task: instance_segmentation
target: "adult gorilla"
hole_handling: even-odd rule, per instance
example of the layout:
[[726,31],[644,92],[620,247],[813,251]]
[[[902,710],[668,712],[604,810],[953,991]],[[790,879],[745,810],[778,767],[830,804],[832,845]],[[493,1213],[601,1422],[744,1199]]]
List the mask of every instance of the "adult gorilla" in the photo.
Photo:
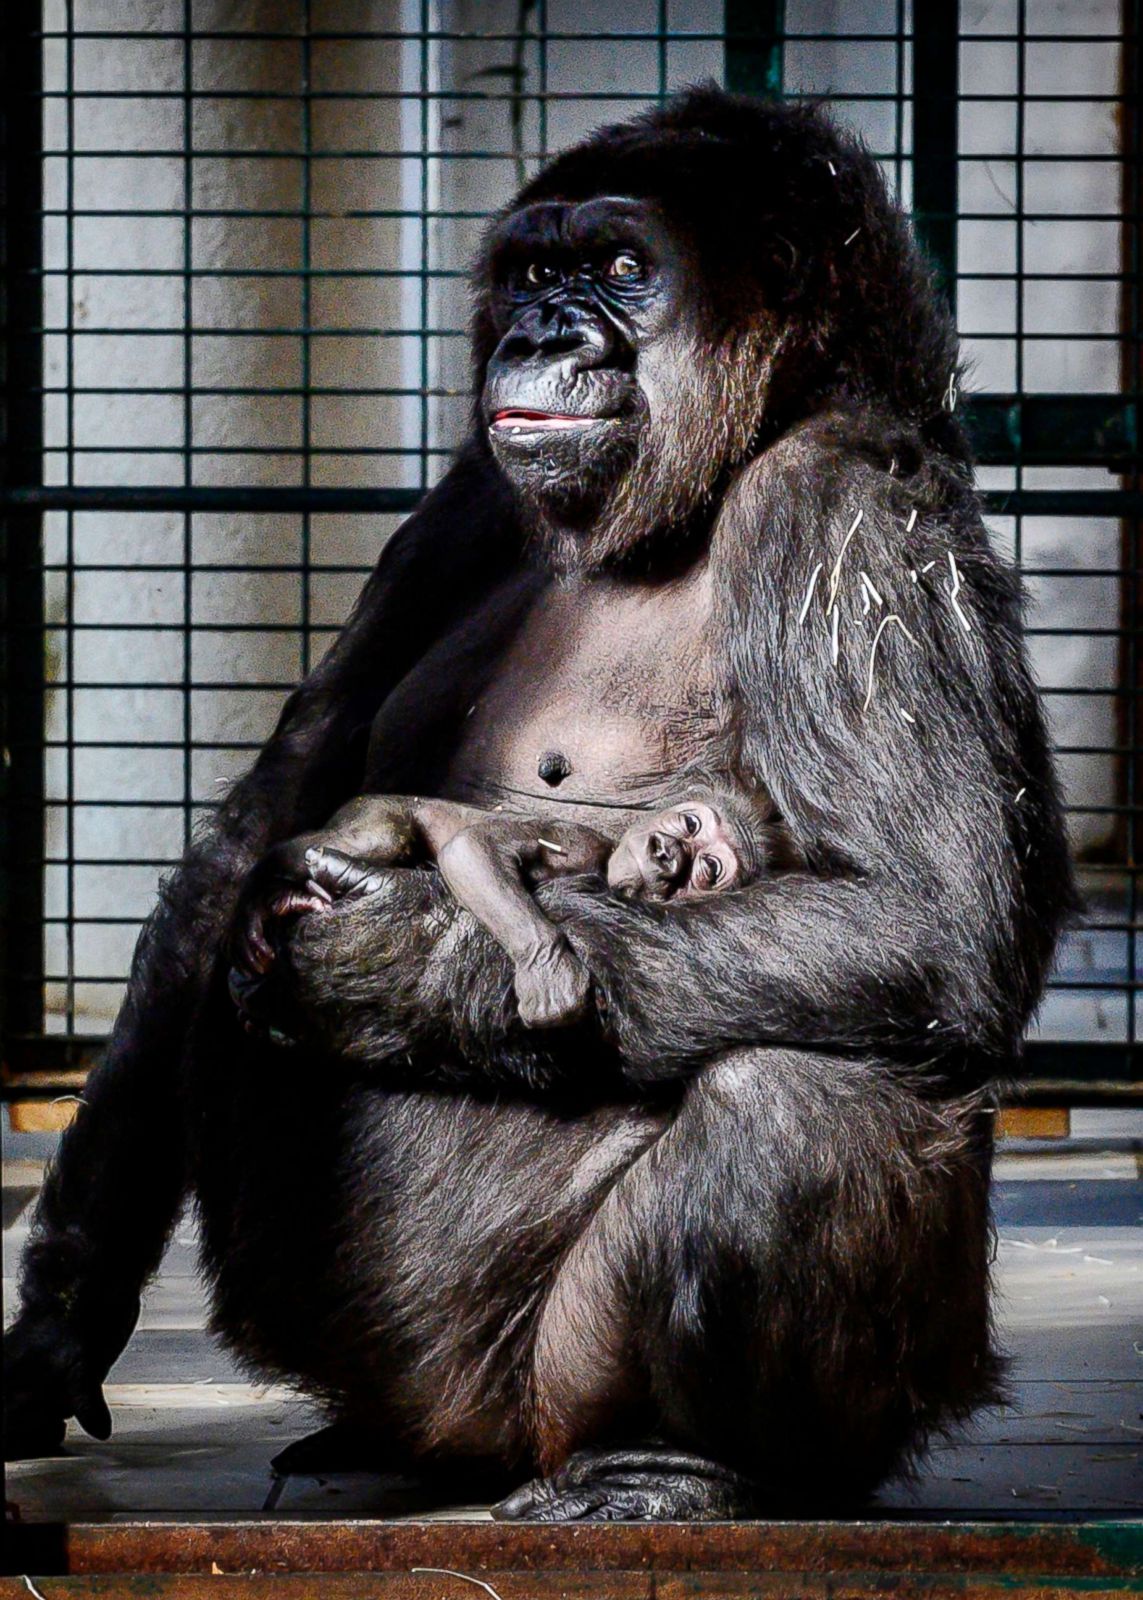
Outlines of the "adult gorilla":
[[[996,1392],[987,1295],[989,1127],[978,1091],[1014,1057],[1072,893],[1053,774],[1020,639],[1020,590],[982,531],[955,406],[955,337],[871,157],[815,109],[748,103],[705,89],[584,141],[534,180],[489,236],[475,325],[477,422],[456,466],[392,540],[338,644],[288,703],[276,734],[172,881],[144,934],[115,1038],[44,1191],[11,1353],[9,1426],[15,1450],[53,1445],[70,1413],[97,1435],[109,1427],[98,1385],[128,1334],[182,1194],[197,1194],[220,1331],[258,1369],[285,1373],[328,1401],[335,1424],[287,1463],[484,1461],[539,1478],[501,1507],[503,1516],[675,1518],[854,1504],[941,1427]],[[588,881],[548,885],[541,898],[594,975],[592,1023],[543,1033],[519,1026],[507,958],[425,871],[395,871],[380,891],[282,924],[270,982],[238,975],[246,1007],[303,1042],[292,1050],[244,1034],[226,992],[226,938],[245,873],[260,856],[362,790],[433,794],[590,821],[603,805],[626,815],[680,793],[695,772],[771,795],[807,866],[677,909],[619,902]],[[290,866],[282,854],[251,883],[243,914],[259,899]]]

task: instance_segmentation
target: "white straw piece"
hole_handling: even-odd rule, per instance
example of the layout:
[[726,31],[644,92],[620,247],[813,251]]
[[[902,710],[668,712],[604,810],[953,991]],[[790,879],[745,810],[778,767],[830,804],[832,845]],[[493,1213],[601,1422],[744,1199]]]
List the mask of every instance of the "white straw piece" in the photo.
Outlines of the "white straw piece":
[[971,625],[958,600],[958,596],[963,586],[960,573],[953,553],[951,548],[948,553],[948,558],[952,581],[949,597],[953,609],[962,627],[966,634],[971,633]]
[[839,619],[840,615],[839,608],[835,605],[832,611],[831,642],[831,653],[832,663],[836,668],[839,658]]
[[881,596],[863,569],[860,574],[860,580],[866,593],[879,608],[883,607],[883,601]]
[[831,571],[829,583],[829,591],[826,608],[827,612],[833,607],[836,600],[842,562],[850,542],[863,519],[864,513],[863,509],[859,509],[847,533],[839,554]]
[[863,713],[867,711],[872,701],[874,682],[874,671],[876,655],[881,638],[887,627],[892,623],[896,623],[914,646],[918,642],[897,614],[893,613],[885,617],[880,623],[872,643],[869,662],[867,692],[862,708]]
[[906,533],[911,532],[916,523],[918,514],[917,508],[915,506],[911,511],[905,527]]
[[558,855],[566,855],[567,853],[565,849],[557,844],[542,837],[538,839],[538,843],[549,850]]
[[932,560],[922,567],[921,571],[922,575],[927,574],[936,565],[936,561]]
[[1021,787],[1021,788],[1014,797],[1014,803],[1018,804],[1026,793],[1026,787]]
[[409,1570],[415,1574],[448,1575],[479,1587],[495,1600],[502,1600],[497,1591],[488,1583],[483,1580],[453,1569],[446,1569],[431,1567],[415,1567]]
[[959,392],[956,385],[956,376],[955,371],[949,374],[948,383],[942,403],[947,411],[951,413],[955,410]]
[[861,227],[859,225],[844,241],[844,246],[848,246],[857,238],[861,231]]
[[915,725],[915,717],[906,711],[902,707],[898,707],[899,713],[903,721],[910,725]]
[[801,627],[804,623],[815,592],[818,580],[823,568],[823,563],[819,561],[814,568],[810,578],[804,600],[798,615],[798,626]]
[[836,167],[832,161],[827,161],[827,165],[832,176],[836,177],[837,175]]

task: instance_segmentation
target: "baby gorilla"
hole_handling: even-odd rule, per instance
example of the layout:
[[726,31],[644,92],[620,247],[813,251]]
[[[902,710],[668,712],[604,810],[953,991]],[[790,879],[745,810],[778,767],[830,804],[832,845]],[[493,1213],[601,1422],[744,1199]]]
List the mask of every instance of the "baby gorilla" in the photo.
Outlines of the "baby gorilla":
[[586,1011],[591,975],[558,927],[542,913],[530,890],[558,876],[604,874],[612,891],[626,899],[672,902],[723,892],[754,880],[768,867],[787,864],[784,834],[769,811],[736,795],[712,790],[691,796],[629,827],[618,837],[575,823],[494,814],[451,801],[400,796],[363,796],[346,804],[323,831],[300,836],[274,849],[248,877],[236,925],[246,968],[267,972],[275,959],[271,923],[376,889],[381,871],[397,866],[436,865],[458,903],[476,917],[511,956],[520,1017],[529,1028],[553,1027],[573,1022]]

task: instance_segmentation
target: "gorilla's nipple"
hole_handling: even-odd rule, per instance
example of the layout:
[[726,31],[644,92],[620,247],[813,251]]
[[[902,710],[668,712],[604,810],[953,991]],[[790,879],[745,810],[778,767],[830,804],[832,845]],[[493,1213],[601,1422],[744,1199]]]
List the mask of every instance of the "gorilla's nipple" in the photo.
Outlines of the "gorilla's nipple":
[[570,762],[562,752],[550,750],[541,755],[538,762],[538,775],[542,781],[553,787],[558,786],[569,774],[571,770]]

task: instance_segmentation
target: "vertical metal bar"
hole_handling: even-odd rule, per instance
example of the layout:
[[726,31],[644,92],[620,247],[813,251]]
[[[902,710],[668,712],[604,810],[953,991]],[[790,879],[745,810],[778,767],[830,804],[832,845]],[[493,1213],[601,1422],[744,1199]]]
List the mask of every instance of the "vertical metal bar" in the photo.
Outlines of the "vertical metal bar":
[[[1121,768],[1121,795],[1124,808],[1123,842],[1126,877],[1128,1052],[1127,1076],[1132,1076],[1132,1047],[1138,1036],[1138,994],[1134,986],[1139,978],[1139,903],[1138,818],[1140,763],[1143,752],[1143,663],[1140,659],[1139,638],[1143,623],[1143,579],[1139,576],[1143,550],[1140,518],[1125,518],[1120,542],[1125,573],[1121,580],[1122,637],[1119,685],[1121,690],[1119,724],[1124,751]],[[1122,282],[1120,302],[1121,387],[1125,395],[1137,403],[1143,388],[1143,316],[1140,277],[1143,266],[1143,171],[1143,119],[1140,115],[1140,52],[1143,42],[1140,0],[1129,0],[1123,7],[1124,37],[1122,46],[1119,119],[1122,167]],[[1123,487],[1139,491],[1143,486],[1138,460]]]
[[[5,756],[0,767],[0,943],[3,965],[3,1034],[38,1033],[43,1027],[44,803],[45,658],[42,515],[36,511],[8,511],[0,528],[3,583],[0,593],[0,738]],[[42,234],[43,182],[41,0],[10,0],[0,11],[0,163],[2,167],[2,325],[3,357],[0,480],[6,486],[43,481],[43,355]]]
[[904,125],[906,90],[905,21],[905,0],[897,0],[895,23],[894,169],[895,195],[898,204],[904,204]]
[[916,231],[936,268],[951,307],[956,308],[958,176],[957,169],[958,123],[959,5],[950,0],[935,0],[915,6],[913,28],[913,210]]
[[[1014,191],[1016,232],[1014,244],[1015,296],[1015,334],[1014,369],[1015,389],[1018,395],[1023,395],[1025,374],[1024,345],[1024,280],[1025,274],[1024,223],[1025,177],[1024,152],[1026,113],[1026,0],[1018,0],[1017,11]],[[1023,437],[1021,433],[1015,453],[1015,488],[1023,488]],[[1022,562],[1022,517],[1016,518],[1015,553],[1017,562]]]
[[421,231],[420,266],[420,488],[428,488],[429,460],[429,322],[430,318],[429,271],[430,238],[429,209],[429,133],[430,45],[429,41],[430,13],[429,0],[422,0],[420,22],[421,27],[420,82],[420,149],[421,171],[420,193]]
[[[193,482],[193,212],[194,208],[193,171],[193,0],[183,0],[182,28],[183,192],[182,250],[183,306],[183,428],[182,449],[184,485],[189,489]],[[183,516],[182,563],[183,598],[182,673],[183,817],[184,848],[190,845],[193,828],[193,581],[193,514],[189,509]]]
[[[61,687],[65,698],[66,780],[66,1032],[76,1033],[76,847],[75,810],[77,798],[75,776],[75,515],[70,509],[66,514],[66,547],[65,656]],[[72,485],[76,482],[75,423],[75,261],[74,238],[75,196],[75,33],[74,0],[65,0],[66,46],[66,160],[65,356],[67,484]]]
[[733,92],[778,98],[783,94],[783,43],[785,31],[785,0],[726,0],[724,13],[725,45],[725,85]]
[[667,94],[668,68],[668,41],[669,33],[668,0],[659,0],[657,23],[657,50],[658,84],[657,91],[659,103],[663,103]]
[[[301,286],[301,402],[302,482],[308,490],[312,481],[311,441],[311,381],[312,155],[312,27],[311,0],[304,0],[302,55],[302,151]],[[307,508],[301,518],[301,658],[303,675],[308,674],[311,664],[312,586],[311,513]]]
[[538,53],[538,126],[539,148],[541,157],[546,159],[548,152],[548,37],[547,0],[538,0],[537,13]]

